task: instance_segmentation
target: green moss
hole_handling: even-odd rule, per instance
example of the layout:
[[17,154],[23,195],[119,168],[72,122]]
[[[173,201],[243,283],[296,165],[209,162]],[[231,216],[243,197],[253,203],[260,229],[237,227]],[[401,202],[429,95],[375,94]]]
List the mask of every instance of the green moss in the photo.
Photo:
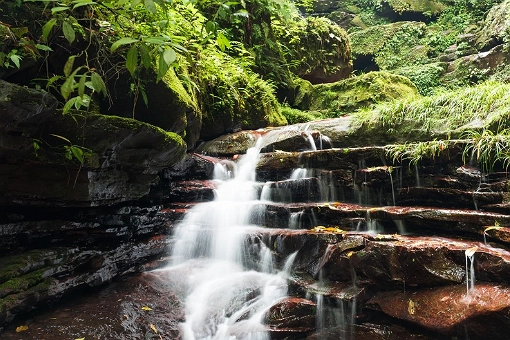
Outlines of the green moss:
[[0,297],[4,297],[8,295],[17,293],[25,291],[31,287],[36,285],[44,280],[43,275],[46,269],[40,269],[26,274],[18,277],[14,277],[6,281],[0,285]]
[[[253,129],[268,126],[286,125],[286,120],[281,114],[278,102],[274,93],[274,87],[244,65],[242,59],[230,57],[214,49],[207,49],[201,56],[198,62],[199,72],[200,76],[197,81],[201,89],[201,101],[203,105],[203,113],[202,136],[206,139],[217,136],[234,129]],[[219,68],[222,72],[217,72]]]
[[323,112],[326,116],[338,116],[347,113],[354,112],[359,109],[364,107],[368,107],[380,102],[401,98],[410,97],[414,98],[418,95],[418,91],[415,85],[408,79],[404,77],[385,72],[372,72],[344,80],[336,83],[315,85],[310,105],[307,109]]
[[293,124],[304,123],[323,118],[323,116],[320,112],[316,111],[303,111],[298,109],[292,108],[286,105],[282,106],[282,113],[285,117],[289,124]]
[[339,73],[344,69],[352,69],[351,58],[351,51],[348,37],[346,31],[328,19],[323,17],[308,17],[304,20],[300,19],[273,25],[277,37],[285,47],[287,51],[286,59],[291,65],[290,70],[297,75],[302,77],[319,70],[326,76]]
[[409,65],[420,64],[428,60],[428,48],[422,44],[421,39],[425,35],[426,24],[418,22],[399,22],[391,24],[371,27],[365,30],[352,33],[350,36],[354,60],[359,55],[372,55],[380,69],[384,70],[388,70]]
[[444,10],[445,10],[446,6],[439,2],[431,0],[386,0],[396,13],[410,12],[414,12],[425,13],[431,15],[436,15]]

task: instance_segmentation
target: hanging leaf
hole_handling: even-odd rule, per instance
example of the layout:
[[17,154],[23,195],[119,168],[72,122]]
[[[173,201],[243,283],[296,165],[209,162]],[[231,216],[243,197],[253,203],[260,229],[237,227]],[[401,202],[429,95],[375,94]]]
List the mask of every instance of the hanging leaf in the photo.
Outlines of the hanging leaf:
[[75,78],[71,76],[67,78],[63,84],[60,89],[60,92],[62,96],[65,100],[69,100],[68,99],[73,90],[74,79]]
[[36,44],[35,47],[40,50],[45,51],[54,51],[49,46],[41,44]]
[[69,7],[65,6],[56,6],[58,7],[53,7],[51,10],[52,14],[54,14],[60,12],[69,10]]
[[63,71],[65,76],[68,77],[71,73],[73,68],[74,62],[76,55],[75,57],[74,55],[69,57],[64,66],[64,67]]
[[99,74],[95,72],[91,72],[91,83],[94,90],[95,91],[98,93],[102,93],[105,98],[107,95],[107,89],[105,84],[102,78]]
[[86,75],[82,75],[80,78],[78,85],[78,93],[80,97],[83,97],[85,93],[85,89],[86,79],[87,79]]
[[43,25],[42,30],[42,38],[44,42],[47,42],[48,38],[49,35],[53,27],[56,25],[57,21],[55,18],[52,18]]
[[134,43],[138,41],[137,39],[131,38],[121,38],[113,43],[110,49],[112,53],[113,52],[116,51],[120,46]]
[[22,58],[20,55],[16,54],[13,54],[9,56],[10,60],[15,64],[17,68],[20,68],[20,62]]
[[83,164],[84,160],[83,155],[83,150],[79,147],[72,145],[74,146],[70,146],[70,149],[75,158],[81,163]]
[[147,9],[150,13],[156,13],[157,9],[155,4],[153,0],[144,0],[144,4]]
[[221,51],[225,51],[226,48],[230,48],[231,47],[230,40],[227,38],[221,32],[217,34],[217,36],[216,41]]
[[145,44],[141,44],[139,48],[140,58],[141,56],[141,62],[144,68],[149,69],[151,66],[151,58],[150,53],[148,48]]
[[171,48],[167,48],[163,53],[163,57],[165,61],[165,62],[169,67],[176,59],[176,54],[175,50]]
[[70,44],[72,44],[74,42],[75,38],[75,33],[74,29],[71,24],[67,21],[64,21],[62,24],[62,28],[64,35],[64,36],[69,43]]
[[64,104],[63,110],[63,114],[67,114],[72,107],[75,106],[76,101],[78,97],[74,97],[70,99]]
[[126,67],[133,78],[135,73],[135,72],[138,62],[138,49],[136,45],[132,45],[134,46],[131,46],[127,53],[126,63]]

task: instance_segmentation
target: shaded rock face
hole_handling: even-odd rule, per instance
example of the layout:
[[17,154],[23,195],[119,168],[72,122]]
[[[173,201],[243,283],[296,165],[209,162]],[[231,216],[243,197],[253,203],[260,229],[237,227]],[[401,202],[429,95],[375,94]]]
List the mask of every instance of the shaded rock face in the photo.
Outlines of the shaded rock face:
[[35,205],[88,206],[109,205],[142,198],[147,195],[151,187],[159,181],[158,172],[182,159],[186,150],[186,146],[180,137],[173,133],[169,133],[153,126],[128,119],[93,114],[71,115],[63,115],[56,111],[56,99],[47,93],[35,91],[2,81],[2,104],[0,108],[2,116],[6,118],[0,128],[0,173],[3,179],[0,204]]

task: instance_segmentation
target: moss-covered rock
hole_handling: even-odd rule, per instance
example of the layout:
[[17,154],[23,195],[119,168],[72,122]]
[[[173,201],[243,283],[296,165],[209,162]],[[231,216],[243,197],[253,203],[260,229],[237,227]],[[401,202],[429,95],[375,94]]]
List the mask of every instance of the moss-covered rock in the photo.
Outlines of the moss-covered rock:
[[[110,85],[113,104],[105,103],[102,108],[102,112],[123,117],[136,119],[159,127],[167,131],[175,132],[184,138],[191,149],[199,138],[199,133],[201,118],[201,114],[199,106],[195,97],[191,89],[186,89],[176,74],[173,68],[170,68],[161,81],[157,82],[156,77],[153,73],[146,75],[146,82],[143,91],[135,102],[130,86],[131,79],[122,77]],[[147,102],[147,106],[141,98],[146,95]],[[186,72],[184,65],[180,72]]]
[[457,87],[475,84],[483,81],[489,79],[490,76],[496,73],[510,63],[509,46],[499,45],[486,52],[482,52],[456,59],[448,64],[447,72],[440,81],[448,87]]
[[507,39],[510,38],[510,0],[507,0],[502,3],[492,8],[488,13],[483,26],[478,34],[478,36],[476,44],[479,49],[487,49],[502,43]]
[[[268,126],[286,125],[285,117],[281,114],[280,107],[274,93],[274,88],[257,74],[244,67],[240,61],[212,50],[205,50],[198,62],[200,87],[203,89],[201,98],[203,109],[203,122],[201,132],[201,138],[207,140],[235,130],[246,129],[255,129]],[[220,68],[222,72],[211,72]]]
[[297,75],[314,83],[334,82],[348,77],[352,70],[351,50],[346,32],[327,18],[315,17],[308,17],[304,20],[297,20],[292,22],[288,25],[283,26],[275,25],[278,38],[281,40],[288,50],[289,55],[288,59],[293,65],[290,69]]
[[423,63],[428,59],[427,54],[429,49],[421,43],[421,39],[424,35],[426,31],[426,23],[406,21],[408,22],[400,22],[384,25],[372,26],[365,30],[354,32],[350,36],[355,69],[362,70],[368,67],[359,60],[373,60],[379,69],[388,70],[400,67]]
[[443,11],[447,7],[442,3],[437,1],[431,0],[385,0],[392,10],[400,14],[408,12],[413,13],[420,13],[428,15],[436,15]]
[[314,86],[309,104],[301,102],[296,102],[296,106],[303,110],[308,110],[321,111],[327,116],[336,116],[355,111],[363,107],[367,107],[380,102],[401,98],[414,97],[418,95],[418,91],[416,87],[408,78],[386,72],[372,72],[331,84],[320,84]]

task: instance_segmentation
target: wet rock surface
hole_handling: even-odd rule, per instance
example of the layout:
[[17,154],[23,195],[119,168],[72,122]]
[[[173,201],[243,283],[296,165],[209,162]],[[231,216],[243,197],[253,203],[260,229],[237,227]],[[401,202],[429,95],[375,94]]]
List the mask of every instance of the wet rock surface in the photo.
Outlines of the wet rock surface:
[[[505,323],[510,305],[506,298],[510,278],[508,178],[500,168],[487,175],[474,165],[464,165],[459,144],[451,145],[434,159],[424,159],[416,165],[390,162],[385,147],[337,147],[320,150],[321,134],[314,134],[315,128],[305,133],[298,130],[269,138],[257,165],[257,180],[270,182],[256,184],[255,190],[267,199],[256,203],[258,212],[248,221],[255,226],[244,243],[246,252],[253,255],[247,266],[258,267],[260,249],[267,249],[282,268],[290,255],[295,257],[288,274],[289,294],[287,299],[276,302],[266,315],[266,325],[272,338],[305,339],[357,338],[362,339],[439,339],[450,337],[477,339],[504,339],[509,330],[497,324]],[[227,177],[236,168],[234,162],[243,159],[242,150],[210,151],[204,147],[203,154],[190,154],[182,161],[155,174],[158,180],[137,204],[124,203],[108,206],[70,208],[35,206],[28,210],[20,206],[6,206],[1,215],[0,244],[2,248],[0,283],[0,323],[8,326],[2,333],[8,339],[41,339],[56,334],[103,339],[179,338],[185,282],[180,282],[190,273],[156,271],[134,276],[122,282],[123,277],[167,264],[173,229],[188,211],[198,203],[213,200],[217,183],[211,178],[217,170]],[[121,279],[83,300],[73,299],[68,308],[56,302]],[[466,252],[474,252],[473,268],[476,280],[467,300],[466,280],[470,277],[467,267]],[[230,330],[240,336],[245,332],[241,322]],[[43,311],[43,306],[55,302],[59,311]],[[15,327],[27,324],[29,329],[16,334]],[[98,296],[112,301],[107,308]],[[34,310],[37,315],[27,320],[24,316]],[[248,279],[239,289],[254,283]],[[223,138],[234,145],[235,137]],[[240,299],[240,303],[252,297],[248,294]],[[140,310],[145,305],[153,310]],[[254,136],[263,132],[248,132]]]

